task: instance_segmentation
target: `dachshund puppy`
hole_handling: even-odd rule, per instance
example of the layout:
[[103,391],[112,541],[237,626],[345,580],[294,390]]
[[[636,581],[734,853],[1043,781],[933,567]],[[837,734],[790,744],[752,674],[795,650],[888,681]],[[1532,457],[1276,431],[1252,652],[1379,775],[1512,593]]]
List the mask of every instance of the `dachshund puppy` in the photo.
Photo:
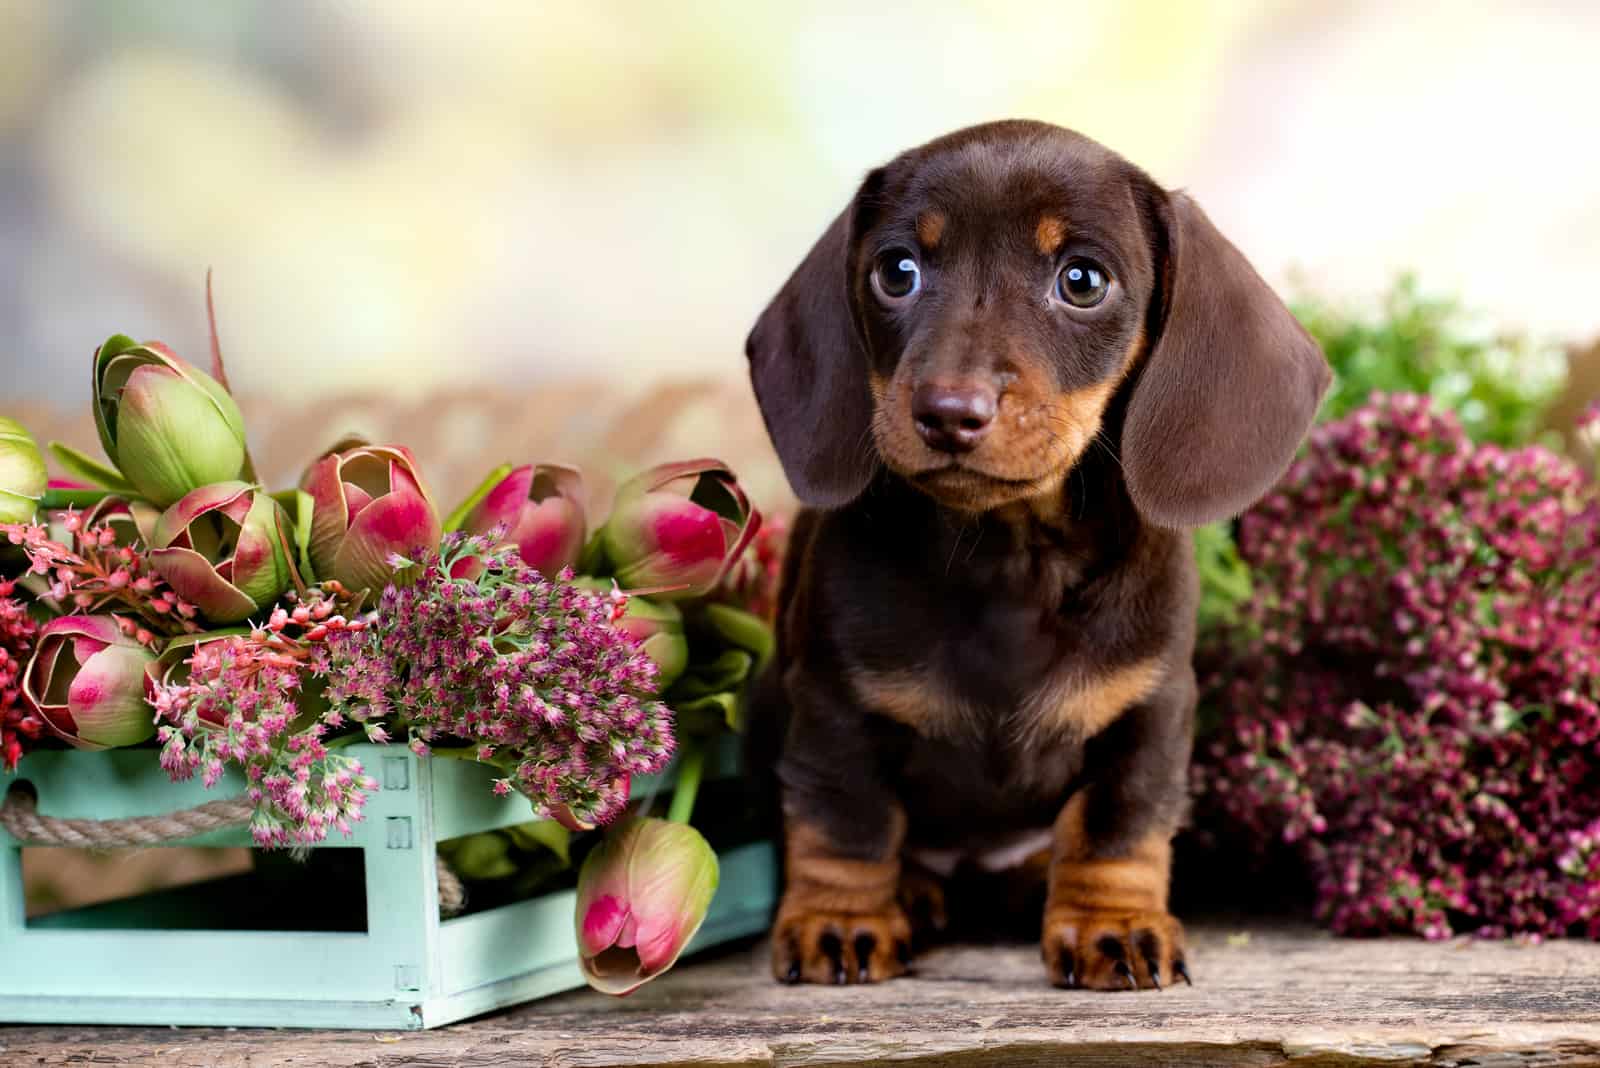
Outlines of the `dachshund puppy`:
[[1165,191],[1139,169],[1086,137],[1042,123],[1009,121],[975,127],[935,140],[872,172],[757,321],[746,346],[754,389],[785,472],[807,508],[795,521],[783,585],[778,656],[758,695],[752,722],[774,734],[772,761],[783,810],[785,887],[772,935],[773,972],[784,982],[876,982],[907,971],[912,931],[902,899],[914,883],[963,859],[986,869],[1028,866],[1046,882],[1041,947],[1053,983],[1105,990],[1147,988],[1187,975],[1182,925],[1167,910],[1171,839],[1183,816],[1196,687],[1191,664],[1198,588],[1189,529],[1240,512],[1271,486],[1288,465],[1331,379],[1321,352],[1263,280],[1186,195]]

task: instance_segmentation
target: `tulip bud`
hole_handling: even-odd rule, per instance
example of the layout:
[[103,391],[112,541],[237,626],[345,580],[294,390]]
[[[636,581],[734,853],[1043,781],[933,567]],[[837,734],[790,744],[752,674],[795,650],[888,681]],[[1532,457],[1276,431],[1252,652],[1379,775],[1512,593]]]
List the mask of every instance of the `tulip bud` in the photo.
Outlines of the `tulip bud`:
[[108,340],[95,354],[93,391],[95,418],[103,448],[125,478],[155,505],[165,508],[199,487],[240,478],[248,466],[242,415],[229,392],[209,376],[174,355],[166,346],[155,341],[141,345],[119,334]]
[[613,510],[600,535],[603,552],[623,589],[655,589],[663,599],[699,597],[711,589],[734,563],[760,527],[760,515],[751,506],[730,469],[716,460],[701,460],[656,467],[620,487]]
[[581,968],[590,986],[604,993],[624,996],[671,967],[701,925],[717,888],[719,871],[716,855],[698,831],[687,824],[645,818],[618,825],[590,853],[580,872],[575,920]]
[[[676,605],[635,595],[628,597],[623,616],[614,623],[615,628],[633,637],[640,647],[656,664],[658,671],[655,687],[657,692],[663,692],[682,675],[688,664],[689,650],[682,612]],[[575,585],[602,593],[610,593],[614,588],[612,580],[584,577],[574,580]]]
[[50,732],[78,749],[101,749],[138,744],[155,734],[154,712],[145,700],[147,667],[156,659],[154,654],[123,634],[114,616],[62,616],[42,628],[23,680],[24,696],[37,710]]
[[147,502],[140,500],[131,500],[114,495],[105,497],[85,510],[82,516],[82,530],[105,526],[114,532],[117,545],[125,547],[148,546],[153,545],[155,526],[162,513]]
[[24,428],[14,420],[0,416],[0,523],[27,523],[33,520],[48,483],[47,469],[36,444]]
[[412,453],[404,447],[343,444],[314,463],[302,478],[301,486],[313,499],[310,557],[318,580],[335,579],[352,590],[381,589],[397,579],[391,556],[412,557],[422,552],[437,550],[442,536],[441,523],[429,493],[421,482]]
[[586,524],[582,475],[574,468],[557,465],[525,465],[510,472],[491,488],[460,525],[466,534],[485,535],[498,528],[503,531],[506,543],[515,544],[524,563],[547,577],[555,577],[565,567],[576,565],[584,543]]
[[293,579],[287,548],[289,541],[286,517],[277,503],[258,487],[235,481],[203,487],[188,494],[161,515],[155,525],[149,558],[153,567],[182,599],[193,604],[213,623],[237,623],[280,598]]

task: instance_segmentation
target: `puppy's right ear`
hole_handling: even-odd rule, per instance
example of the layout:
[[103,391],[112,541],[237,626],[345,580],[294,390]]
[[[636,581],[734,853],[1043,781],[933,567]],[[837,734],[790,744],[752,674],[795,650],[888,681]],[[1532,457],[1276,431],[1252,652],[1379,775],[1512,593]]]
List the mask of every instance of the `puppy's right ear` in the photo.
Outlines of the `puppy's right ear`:
[[881,172],[872,172],[846,210],[833,222],[758,319],[745,344],[752,384],[769,433],[793,490],[806,504],[824,508],[839,507],[859,497],[870,481],[879,463],[870,432],[873,404],[868,385],[868,359],[852,309],[849,261],[862,226],[863,201],[871,197],[881,183]]

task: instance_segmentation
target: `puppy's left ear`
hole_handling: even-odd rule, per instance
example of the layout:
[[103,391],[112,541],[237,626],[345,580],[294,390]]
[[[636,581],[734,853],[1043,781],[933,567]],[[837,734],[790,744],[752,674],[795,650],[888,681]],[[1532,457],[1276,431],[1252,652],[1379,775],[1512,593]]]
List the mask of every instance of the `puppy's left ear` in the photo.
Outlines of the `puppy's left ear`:
[[1130,399],[1122,436],[1122,460],[1129,491],[1136,508],[1148,521],[1163,527],[1192,527],[1239,514],[1268,490],[1288,467],[1332,379],[1321,350],[1275,293],[1187,195],[1157,192],[1154,211],[1166,245],[1164,280],[1166,309],[1157,338],[1140,371]]

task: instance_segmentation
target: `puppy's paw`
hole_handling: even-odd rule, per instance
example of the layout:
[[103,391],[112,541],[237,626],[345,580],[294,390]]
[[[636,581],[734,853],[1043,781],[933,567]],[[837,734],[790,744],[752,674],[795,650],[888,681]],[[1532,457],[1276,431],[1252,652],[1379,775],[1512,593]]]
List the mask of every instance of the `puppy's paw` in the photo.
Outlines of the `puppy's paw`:
[[943,882],[933,873],[918,867],[906,866],[902,871],[897,894],[900,906],[910,920],[914,948],[921,948],[944,933],[949,925],[947,903]]
[[772,961],[775,978],[784,983],[803,982],[837,984],[878,982],[906,973],[911,959],[911,927],[902,909],[896,904],[880,912],[858,913],[781,909],[772,933]]
[[1165,912],[1111,912],[1056,909],[1046,914],[1041,945],[1042,955],[1052,983],[1059,987],[1104,990],[1158,989],[1176,980],[1191,982],[1184,955],[1184,932],[1178,920]]

